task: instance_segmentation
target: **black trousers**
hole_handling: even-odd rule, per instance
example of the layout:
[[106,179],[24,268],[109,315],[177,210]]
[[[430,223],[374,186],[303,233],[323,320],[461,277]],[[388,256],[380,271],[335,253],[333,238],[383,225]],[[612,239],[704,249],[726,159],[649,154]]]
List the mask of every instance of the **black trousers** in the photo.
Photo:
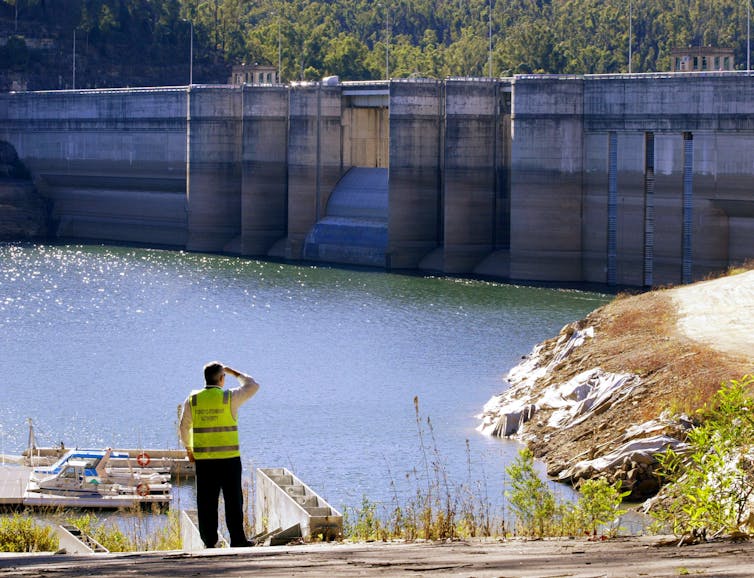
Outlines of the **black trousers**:
[[220,459],[197,459],[195,463],[196,471],[197,505],[200,537],[207,547],[214,547],[218,540],[218,513],[219,495],[222,490],[225,507],[225,518],[231,541],[231,546],[243,546],[247,545],[243,524],[242,466],[240,457]]

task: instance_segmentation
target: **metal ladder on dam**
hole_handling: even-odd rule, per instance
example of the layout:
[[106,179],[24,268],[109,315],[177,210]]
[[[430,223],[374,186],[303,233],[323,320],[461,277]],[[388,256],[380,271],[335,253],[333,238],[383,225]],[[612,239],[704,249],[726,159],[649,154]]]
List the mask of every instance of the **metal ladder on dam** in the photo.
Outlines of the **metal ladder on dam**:
[[385,267],[386,261],[388,213],[388,168],[351,167],[342,177],[333,191],[328,202],[324,218],[317,222],[306,237],[303,254],[305,259],[317,261],[368,266]]

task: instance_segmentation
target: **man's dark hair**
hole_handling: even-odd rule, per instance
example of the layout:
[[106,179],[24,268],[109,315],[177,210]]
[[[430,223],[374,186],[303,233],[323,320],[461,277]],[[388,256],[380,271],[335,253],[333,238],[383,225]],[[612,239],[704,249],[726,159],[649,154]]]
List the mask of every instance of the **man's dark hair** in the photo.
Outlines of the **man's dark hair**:
[[208,385],[215,385],[219,384],[220,380],[224,373],[224,366],[220,363],[215,361],[208,363],[204,366],[204,371],[205,383]]

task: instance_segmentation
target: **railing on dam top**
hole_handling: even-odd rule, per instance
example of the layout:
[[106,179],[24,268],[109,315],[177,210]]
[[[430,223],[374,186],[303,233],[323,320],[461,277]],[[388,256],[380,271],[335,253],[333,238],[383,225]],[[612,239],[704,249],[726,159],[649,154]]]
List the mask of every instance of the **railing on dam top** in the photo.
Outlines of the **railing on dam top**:
[[448,77],[444,80],[447,82],[463,82],[486,83],[494,83],[499,82],[502,80],[509,80],[508,78],[502,77],[472,77],[454,76],[452,77]]
[[11,91],[10,94],[22,94],[28,92],[32,92],[35,94],[84,94],[121,94],[138,92],[147,93],[184,92],[190,87],[188,86],[167,86],[165,87],[140,87],[118,88],[79,89],[52,90],[34,91]]
[[223,84],[196,84],[176,86],[105,88],[72,89],[56,90],[28,91],[10,91],[9,94],[23,94],[29,92],[36,94],[92,94],[96,95],[109,94],[148,93],[159,93],[182,92],[198,89],[233,90],[250,86],[277,87],[286,87],[289,85],[283,84],[271,84],[245,84],[241,85]]
[[[517,80],[602,80],[619,79],[634,80],[684,78],[754,77],[754,71],[708,71],[625,73],[597,74],[521,74],[505,77],[480,77],[454,76],[443,79],[427,78],[392,78],[388,80],[358,81],[343,81],[337,84],[346,87],[389,86],[390,83],[423,84],[449,82],[483,82],[494,83],[502,81],[510,82]],[[22,94],[31,92],[35,94],[95,94],[152,93],[183,92],[201,88],[225,90],[235,90],[252,86],[258,87],[290,88],[323,85],[322,81],[293,81],[287,84],[281,83],[247,84],[238,85],[228,84],[196,84],[177,86],[71,89],[59,90],[25,91],[11,91],[7,94]]]
[[658,79],[681,78],[701,78],[754,76],[754,71],[706,71],[672,72],[668,71],[666,72],[628,73],[594,74],[585,74],[581,75],[571,74],[567,75],[551,74],[522,74],[511,77],[516,80],[597,80],[620,79]]
[[571,74],[567,75],[555,74],[522,74],[520,75],[514,75],[512,78],[516,80],[520,79],[525,80],[579,80],[584,78],[584,75],[579,75]]
[[598,74],[590,74],[582,76],[586,79],[595,80],[621,78],[634,79],[657,79],[680,78],[703,78],[726,77],[754,76],[754,71],[692,71],[676,72],[666,71],[664,72],[632,73]]
[[375,80],[373,81],[344,81],[340,83],[344,86],[352,87],[367,86],[376,86],[374,85],[383,86],[389,86],[391,80]]

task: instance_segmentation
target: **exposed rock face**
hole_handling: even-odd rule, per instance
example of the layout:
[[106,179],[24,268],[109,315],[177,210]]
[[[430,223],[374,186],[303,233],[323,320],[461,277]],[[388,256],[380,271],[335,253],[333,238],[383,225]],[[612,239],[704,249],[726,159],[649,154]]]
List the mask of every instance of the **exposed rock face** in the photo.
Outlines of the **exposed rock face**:
[[9,143],[5,141],[0,141],[0,179],[25,180],[29,180],[30,176],[28,172],[21,162],[14,147]]
[[546,445],[553,436],[573,428],[576,437],[584,437],[576,429],[585,425],[603,429],[616,428],[610,432],[609,441],[593,444],[588,439],[580,446],[584,451],[564,459],[548,460],[548,452],[540,451],[548,466],[548,474],[577,488],[584,480],[602,477],[613,483],[619,481],[624,491],[631,491],[631,499],[642,499],[657,493],[660,483],[654,473],[657,462],[655,455],[670,447],[683,452],[684,431],[691,425],[686,419],[672,420],[665,416],[621,430],[614,422],[601,422],[599,418],[608,411],[614,412],[631,402],[632,394],[642,386],[640,376],[629,373],[610,373],[596,367],[581,372],[564,382],[558,381],[558,370],[573,352],[588,340],[594,339],[594,329],[574,323],[564,327],[556,339],[537,345],[529,355],[508,373],[506,380],[511,384],[509,389],[489,400],[480,416],[482,422],[478,428],[481,432],[502,437],[511,436],[541,447]]
[[38,194],[27,170],[20,161],[14,148],[8,143],[0,140],[0,240],[21,240],[45,236],[47,232],[47,208],[44,199]]

